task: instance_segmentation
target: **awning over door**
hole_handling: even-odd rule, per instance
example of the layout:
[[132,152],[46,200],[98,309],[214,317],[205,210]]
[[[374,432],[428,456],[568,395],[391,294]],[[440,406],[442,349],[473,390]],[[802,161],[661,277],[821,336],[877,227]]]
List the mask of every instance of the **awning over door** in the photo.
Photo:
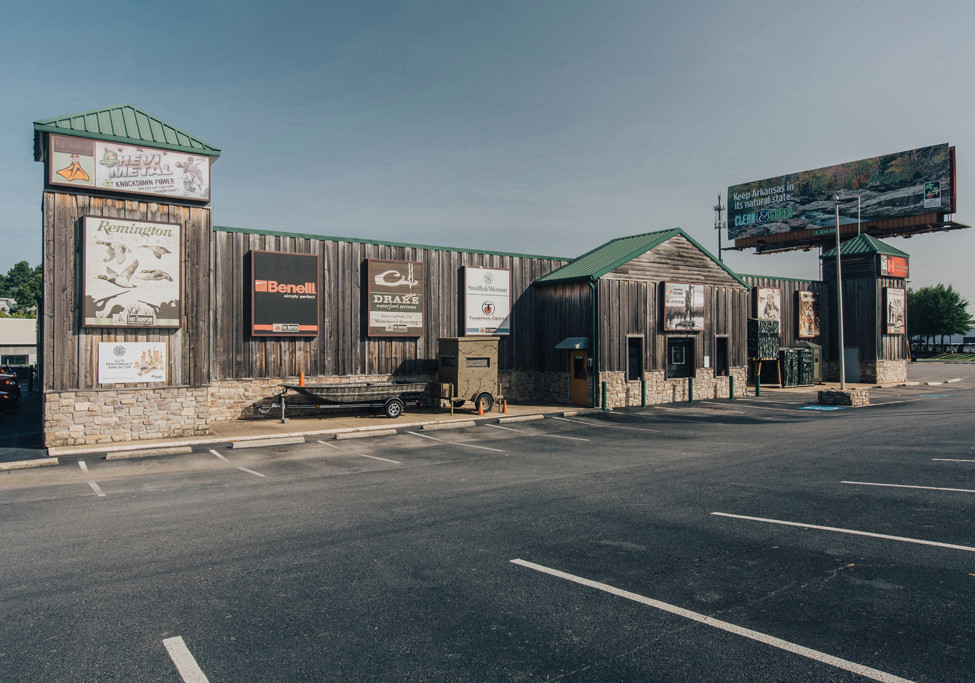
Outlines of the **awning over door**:
[[590,349],[590,342],[588,337],[567,337],[556,345],[555,349],[574,350]]

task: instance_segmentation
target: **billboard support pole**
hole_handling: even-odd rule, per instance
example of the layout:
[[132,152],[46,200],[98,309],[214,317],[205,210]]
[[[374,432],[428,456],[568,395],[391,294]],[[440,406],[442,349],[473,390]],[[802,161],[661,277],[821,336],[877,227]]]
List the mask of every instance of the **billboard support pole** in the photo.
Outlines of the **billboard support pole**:
[[725,227],[722,218],[722,213],[725,208],[721,203],[721,194],[718,192],[718,203],[713,207],[716,213],[715,218],[715,228],[718,232],[718,255],[719,261],[723,261],[722,252],[723,250],[722,245],[721,232]]
[[838,334],[840,369],[840,387],[841,391],[846,391],[845,368],[845,351],[843,317],[842,280],[841,271],[841,254],[839,217],[838,204],[839,199],[837,195],[834,199],[835,203],[835,217],[836,247],[837,291],[837,302]]

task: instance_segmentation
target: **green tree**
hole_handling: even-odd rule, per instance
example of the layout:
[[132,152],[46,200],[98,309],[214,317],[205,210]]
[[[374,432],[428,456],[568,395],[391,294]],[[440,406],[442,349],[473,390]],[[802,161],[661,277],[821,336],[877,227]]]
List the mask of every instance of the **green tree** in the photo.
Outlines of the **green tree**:
[[927,338],[940,336],[943,344],[945,336],[961,334],[975,326],[975,319],[968,312],[969,302],[950,286],[939,285],[923,287],[918,290],[909,289],[907,293],[909,335]]
[[41,266],[31,267],[27,261],[19,261],[4,275],[0,273],[0,297],[13,298],[17,303],[18,310],[22,312],[28,309],[39,309],[43,291]]

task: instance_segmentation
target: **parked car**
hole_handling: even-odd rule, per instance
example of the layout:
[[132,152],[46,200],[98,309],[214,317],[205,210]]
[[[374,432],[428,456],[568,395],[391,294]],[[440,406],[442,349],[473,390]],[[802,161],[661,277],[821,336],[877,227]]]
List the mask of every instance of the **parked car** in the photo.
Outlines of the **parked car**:
[[0,406],[6,406],[15,405],[20,399],[21,390],[17,378],[12,369],[8,366],[0,366]]

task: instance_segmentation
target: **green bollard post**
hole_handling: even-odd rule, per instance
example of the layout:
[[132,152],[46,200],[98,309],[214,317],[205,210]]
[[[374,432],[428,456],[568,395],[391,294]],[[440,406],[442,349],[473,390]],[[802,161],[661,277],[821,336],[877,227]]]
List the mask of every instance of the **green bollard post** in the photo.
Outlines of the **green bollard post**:
[[760,397],[761,382],[760,375],[761,374],[756,374],[756,397]]
[[688,402],[694,402],[693,382],[693,378],[689,377],[688,380]]
[[734,384],[734,376],[729,376],[730,395],[730,399],[733,400],[735,399]]
[[641,381],[641,406],[644,407],[646,406],[646,381],[644,377]]
[[604,380],[602,383],[602,410],[605,411],[607,410],[607,384]]

